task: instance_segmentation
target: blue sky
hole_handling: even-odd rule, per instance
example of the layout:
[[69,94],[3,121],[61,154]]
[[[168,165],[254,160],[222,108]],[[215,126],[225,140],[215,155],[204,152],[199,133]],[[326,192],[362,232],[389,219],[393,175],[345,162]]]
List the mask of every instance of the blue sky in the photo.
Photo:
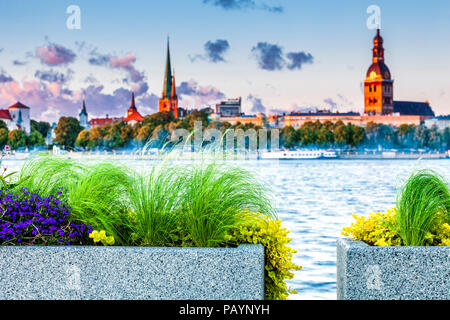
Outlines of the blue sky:
[[[126,112],[132,90],[136,91],[138,108],[144,114],[155,112],[158,98],[162,91],[167,35],[170,35],[171,55],[182,106],[197,107],[215,103],[221,99],[242,96],[246,113],[263,111],[267,114],[312,108],[333,108],[342,111],[361,111],[363,106],[361,84],[371,61],[372,38],[376,32],[366,27],[368,5],[378,5],[381,9],[382,35],[385,41],[386,60],[394,79],[394,99],[399,100],[430,101],[437,114],[450,114],[450,36],[450,1],[379,1],[349,0],[345,1],[255,0],[185,0],[150,1],[146,0],[113,1],[97,0],[91,1],[1,0],[0,6],[0,108],[6,107],[18,99],[31,107],[34,118],[52,121],[63,115],[77,115],[84,97],[90,116],[121,116]],[[68,30],[66,8],[73,3],[81,8],[81,30]]]

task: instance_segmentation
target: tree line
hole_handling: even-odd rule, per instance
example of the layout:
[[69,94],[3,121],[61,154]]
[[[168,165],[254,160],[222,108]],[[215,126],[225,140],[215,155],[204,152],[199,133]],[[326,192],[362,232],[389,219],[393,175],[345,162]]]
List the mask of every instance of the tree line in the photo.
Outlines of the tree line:
[[[227,122],[209,122],[207,113],[203,110],[196,110],[182,119],[175,119],[171,113],[157,113],[145,116],[144,121],[133,126],[120,121],[88,129],[84,129],[75,117],[61,117],[54,131],[55,136],[54,143],[70,150],[74,149],[81,150],[115,150],[123,148],[137,149],[147,144],[151,147],[158,148],[171,143],[172,132],[177,129],[185,129],[189,132],[194,131],[194,121],[201,121],[204,129],[214,128],[219,130],[223,133],[229,129],[241,129],[245,131],[252,129],[258,130],[262,128],[251,123],[245,124],[238,123],[234,125]],[[450,129],[440,130],[435,126],[428,128],[423,125],[410,125],[404,124],[398,127],[370,122],[366,127],[345,124],[341,121],[335,123],[315,121],[305,123],[297,129],[289,125],[280,130],[280,145],[285,148],[309,147],[332,148],[356,148],[360,147],[377,148],[381,146],[385,148],[412,148],[417,149],[422,148],[446,150],[450,149]],[[47,122],[31,120],[31,132],[29,136],[19,129],[9,131],[5,123],[0,120],[0,146],[7,144],[14,150],[24,147],[45,146],[45,140],[51,127]]]
[[446,150],[450,149],[450,127],[444,130],[440,130],[435,126],[428,128],[422,124],[420,125],[412,125],[404,124],[397,127],[390,125],[369,122],[365,128],[349,124],[345,124],[341,121],[334,123],[328,121],[323,123],[317,121],[315,122],[306,122],[298,129],[288,126],[282,129],[282,143],[284,147],[288,148],[309,146],[326,147],[359,147],[378,148],[379,145],[385,148],[393,148],[400,149],[411,148],[416,149],[423,148],[439,150]]
[[46,144],[45,138],[50,130],[50,124],[46,122],[39,122],[31,119],[31,128],[29,136],[21,129],[14,129],[10,131],[4,121],[0,120],[0,145],[3,150],[5,145],[9,145],[11,149],[15,150],[28,147],[29,148],[41,146],[45,146]]

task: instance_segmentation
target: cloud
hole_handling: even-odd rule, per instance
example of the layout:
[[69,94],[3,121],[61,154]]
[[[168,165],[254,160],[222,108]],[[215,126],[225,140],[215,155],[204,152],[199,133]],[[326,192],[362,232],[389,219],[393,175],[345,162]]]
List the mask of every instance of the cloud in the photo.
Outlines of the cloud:
[[55,66],[64,65],[73,62],[77,56],[71,50],[64,47],[60,45],[52,43],[47,44],[49,45],[45,45],[36,49],[36,57],[40,58],[41,63],[51,66]]
[[108,65],[110,61],[110,57],[107,55],[95,54],[95,55],[90,58],[89,58],[88,62],[92,65],[100,66],[104,66]]
[[261,69],[266,70],[272,71],[277,70],[281,70],[285,63],[283,56],[283,51],[281,47],[274,44],[270,44],[266,42],[258,42],[258,44],[252,48],[252,52],[256,58],[259,66]]
[[23,66],[28,64],[29,63],[25,61],[13,60],[12,64],[16,66]]
[[288,70],[301,69],[302,65],[306,63],[308,64],[312,64],[314,59],[313,57],[310,53],[306,53],[302,51],[298,52],[293,52],[287,53],[286,57],[289,61],[289,62],[287,66]]
[[203,55],[197,55],[193,58],[191,58],[191,61],[195,61],[198,58],[202,59],[207,60],[214,63],[222,62],[226,62],[223,56],[229,49],[230,47],[228,40],[218,39],[214,42],[210,41],[206,42],[204,46],[205,54]]
[[3,69],[0,69],[0,84],[3,83],[10,82],[14,80],[11,76],[6,73]]
[[282,6],[271,6],[264,3],[258,3],[254,0],[203,0],[203,4],[211,4],[215,6],[220,7],[226,10],[243,10],[252,9],[250,10],[256,9],[263,10],[276,13],[280,13],[284,10]]
[[91,65],[100,66],[105,66],[109,67],[113,69],[120,69],[126,71],[132,82],[138,82],[143,81],[145,77],[143,72],[138,71],[134,66],[135,61],[136,63],[136,58],[134,54],[130,53],[122,57],[115,56],[102,54],[97,53],[95,49],[91,52],[91,56],[88,61]]
[[185,107],[201,107],[205,105],[215,103],[226,98],[225,94],[218,89],[210,85],[208,86],[200,86],[194,79],[189,81],[185,81],[180,83],[176,90],[180,100],[180,106]]
[[338,104],[331,98],[326,98],[325,100],[324,98],[324,102],[333,112],[333,110],[337,110],[338,108]]
[[303,64],[307,63],[312,65],[313,61],[313,56],[309,53],[305,53],[304,51],[294,52],[290,52],[284,55],[282,47],[276,44],[272,44],[265,42],[258,42],[256,46],[253,47],[251,51],[253,55],[256,59],[259,67],[263,70],[272,71],[281,70],[286,67],[290,70],[301,69]]
[[0,54],[4,49],[5,48],[0,48]]
[[267,109],[263,104],[261,99],[250,94],[247,98],[247,99],[251,104],[251,112],[254,113],[265,113]]
[[44,71],[38,70],[36,71],[34,76],[40,80],[43,81],[50,82],[65,83],[71,79],[73,74],[74,74],[73,70],[69,69],[68,69],[66,74],[52,70]]

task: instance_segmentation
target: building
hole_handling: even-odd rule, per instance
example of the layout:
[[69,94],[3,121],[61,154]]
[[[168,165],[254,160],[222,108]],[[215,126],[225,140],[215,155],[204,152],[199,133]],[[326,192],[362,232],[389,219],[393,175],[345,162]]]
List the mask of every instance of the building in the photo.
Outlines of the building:
[[94,127],[103,126],[107,124],[112,124],[116,121],[122,121],[123,118],[109,118],[107,114],[105,118],[94,118],[89,121],[89,126],[90,128]]
[[89,129],[89,125],[88,114],[86,109],[85,100],[83,100],[83,103],[81,112],[79,114],[79,121],[81,126],[85,129]]
[[[134,92],[132,92],[131,103],[129,108],[125,117],[114,117],[110,118],[107,114],[105,118],[94,118],[89,121],[88,125],[91,127],[102,126],[108,124],[112,124],[117,121],[126,123],[132,125],[143,122],[144,120],[143,116],[139,113],[136,107],[135,100]],[[80,114],[80,125],[81,123],[81,112]]]
[[394,101],[394,92],[393,81],[390,70],[385,63],[385,50],[383,44],[383,39],[380,34],[380,29],[377,29],[377,33],[373,40],[374,46],[372,50],[373,56],[372,63],[367,72],[364,82],[364,113],[367,115],[385,115],[398,114],[401,116],[411,116],[434,117],[434,113],[428,101],[424,102],[402,101]]
[[371,65],[366,74],[366,78],[364,81],[364,113],[368,114],[379,115],[391,114],[394,113],[393,88],[393,82],[390,71],[384,61],[384,54],[383,39],[380,34],[380,29],[377,29],[377,33],[373,40],[374,46],[372,50],[373,56]]
[[169,39],[168,38],[167,47],[167,52],[165,73],[163,87],[162,97],[159,101],[159,112],[172,112],[175,118],[179,118],[178,109],[178,98],[176,92],[175,76],[173,71],[173,75],[172,73],[170,55]]
[[394,113],[398,113],[402,115],[417,115],[430,117],[434,117],[435,115],[430,105],[429,101],[422,102],[402,101],[394,101]]
[[220,114],[221,117],[237,117],[241,116],[242,112],[241,111],[241,97],[240,97],[236,99],[229,99],[225,101],[223,101],[216,105],[216,113]]
[[445,115],[447,116],[440,116],[425,120],[425,122],[424,122],[426,127],[431,128],[434,126],[435,126],[440,130],[445,130],[446,128],[450,128],[450,115]]
[[144,121],[144,119],[140,113],[138,111],[135,105],[135,100],[134,93],[133,91],[132,96],[131,105],[127,112],[127,114],[125,118],[123,118],[123,122],[124,122],[131,125],[135,125],[136,123],[140,123]]
[[9,131],[17,129],[23,130],[28,136],[31,131],[30,108],[26,106],[20,102],[19,102],[5,109],[0,109],[0,120],[4,121]]

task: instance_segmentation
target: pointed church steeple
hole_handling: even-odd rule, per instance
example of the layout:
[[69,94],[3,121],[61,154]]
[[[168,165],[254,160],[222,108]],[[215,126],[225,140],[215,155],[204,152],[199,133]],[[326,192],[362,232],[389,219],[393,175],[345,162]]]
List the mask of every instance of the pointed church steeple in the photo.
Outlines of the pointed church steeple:
[[173,98],[177,98],[176,92],[175,77],[175,71],[173,71],[172,79],[171,84],[171,92],[170,96],[173,100]]
[[163,98],[169,97],[171,93],[172,81],[171,62],[170,57],[170,53],[169,36],[167,39],[167,51],[166,64],[164,80],[163,88],[163,92],[162,94]]
[[130,108],[136,109],[135,102],[134,90],[132,93],[131,104]]
[[87,116],[87,112],[86,107],[85,100],[83,100],[82,109],[79,115],[81,115],[79,116],[83,115]]

